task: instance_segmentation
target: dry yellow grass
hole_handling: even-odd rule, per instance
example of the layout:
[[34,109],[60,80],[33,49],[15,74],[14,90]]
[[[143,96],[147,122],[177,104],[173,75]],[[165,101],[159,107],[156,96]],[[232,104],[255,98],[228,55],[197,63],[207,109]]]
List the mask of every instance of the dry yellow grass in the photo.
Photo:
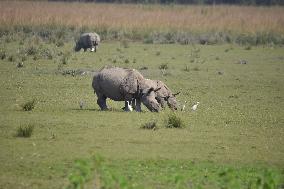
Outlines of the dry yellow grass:
[[2,26],[25,25],[36,25],[55,24],[78,27],[83,25],[99,28],[107,28],[131,30],[180,30],[200,32],[215,31],[228,31],[240,33],[271,32],[284,34],[284,7],[257,7],[235,6],[183,6],[179,5],[173,6],[147,5],[129,5],[107,4],[83,3],[44,2],[8,1],[0,1],[0,23]]

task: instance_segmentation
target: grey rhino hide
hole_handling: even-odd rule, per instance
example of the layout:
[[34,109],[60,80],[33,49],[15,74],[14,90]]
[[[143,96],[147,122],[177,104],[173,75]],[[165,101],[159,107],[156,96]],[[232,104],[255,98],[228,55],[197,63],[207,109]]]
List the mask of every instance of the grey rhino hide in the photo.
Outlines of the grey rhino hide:
[[148,87],[152,87],[155,90],[156,98],[160,105],[164,108],[166,105],[167,104],[171,109],[176,110],[178,109],[178,103],[175,96],[172,92],[162,81],[156,80],[145,79],[145,83]]
[[94,48],[96,53],[97,46],[98,46],[100,42],[100,38],[98,34],[96,33],[85,33],[81,35],[79,39],[76,43],[75,50],[76,52],[81,50],[83,48],[85,52],[89,47],[90,49]]
[[[132,69],[126,69],[115,67],[106,67],[101,70],[94,76],[92,85],[96,94],[98,98],[97,102],[101,109],[103,110],[107,109],[106,98],[109,98],[116,101],[131,101],[136,98],[138,102],[138,111],[142,109],[140,107],[141,101],[150,111],[159,111],[159,104],[153,96],[153,92],[148,89],[143,90],[138,86],[145,81],[144,77],[136,70]],[[140,93],[141,90],[145,92],[140,94]]]

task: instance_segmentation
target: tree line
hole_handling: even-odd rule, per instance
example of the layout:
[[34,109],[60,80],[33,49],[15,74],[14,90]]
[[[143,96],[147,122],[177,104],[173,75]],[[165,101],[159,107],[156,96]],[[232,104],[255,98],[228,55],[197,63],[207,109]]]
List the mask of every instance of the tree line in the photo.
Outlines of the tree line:
[[112,3],[136,3],[155,4],[198,4],[203,5],[201,4],[208,5],[220,4],[243,5],[262,5],[266,6],[277,5],[284,5],[284,0],[48,0],[51,1],[58,1],[73,2],[77,1],[78,2],[93,2]]

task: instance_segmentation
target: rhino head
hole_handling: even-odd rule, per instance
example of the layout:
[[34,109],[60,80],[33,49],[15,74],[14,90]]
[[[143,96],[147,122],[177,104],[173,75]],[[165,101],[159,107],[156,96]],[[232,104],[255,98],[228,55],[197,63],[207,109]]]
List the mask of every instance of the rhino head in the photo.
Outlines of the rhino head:
[[150,111],[155,112],[159,112],[160,110],[160,105],[158,101],[156,100],[156,96],[154,88],[151,88],[147,89],[141,90],[140,94],[141,96],[141,100],[142,102]]
[[177,110],[179,105],[177,101],[175,96],[179,94],[180,92],[177,93],[167,97],[167,103],[170,109],[175,110]]
[[173,110],[177,110],[179,105],[177,101],[175,96],[179,94],[180,93],[172,94],[171,94],[167,96],[161,96],[158,92],[156,95],[156,99],[158,102],[162,107],[163,108],[165,108],[166,104],[167,104],[169,108]]

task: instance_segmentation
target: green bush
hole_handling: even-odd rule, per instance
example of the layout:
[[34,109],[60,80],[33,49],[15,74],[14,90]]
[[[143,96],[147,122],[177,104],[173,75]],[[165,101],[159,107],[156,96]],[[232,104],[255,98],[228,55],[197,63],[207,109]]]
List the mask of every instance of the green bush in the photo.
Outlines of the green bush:
[[184,124],[180,117],[179,118],[176,114],[173,114],[169,115],[167,120],[166,123],[165,127],[168,128],[183,128],[184,126]]
[[265,169],[262,174],[260,174],[255,178],[257,179],[251,179],[249,182],[249,186],[248,188],[268,189],[272,189],[281,188],[281,185],[279,188],[279,179],[275,173],[270,170],[266,169]]
[[67,188],[68,189],[83,189],[86,182],[90,180],[92,173],[93,166],[91,165],[90,161],[81,159],[80,160],[76,160],[75,163],[72,173],[69,176],[69,184]]
[[26,137],[26,138],[31,136],[33,132],[34,126],[32,125],[25,125],[27,126],[22,126],[18,127],[16,135],[18,137]]
[[96,155],[91,159],[80,159],[75,161],[75,164],[73,169],[71,173],[68,178],[69,180],[69,185],[65,188],[68,189],[81,189],[85,188],[85,185],[93,179],[94,184],[94,188],[112,189],[115,188],[133,188],[128,182],[128,181],[125,177],[120,174],[118,174],[111,169],[105,165],[103,158],[100,156]]

